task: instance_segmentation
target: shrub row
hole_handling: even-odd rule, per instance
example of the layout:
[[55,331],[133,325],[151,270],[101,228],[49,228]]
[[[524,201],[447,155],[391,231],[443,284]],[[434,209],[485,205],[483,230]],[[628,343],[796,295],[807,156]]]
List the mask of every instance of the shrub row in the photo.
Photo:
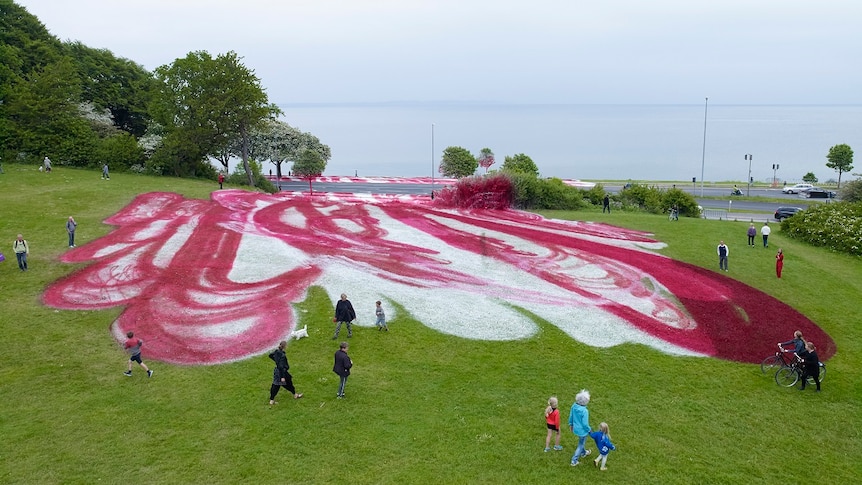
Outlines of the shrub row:
[[790,237],[807,242],[811,244],[854,255],[862,256],[862,202],[836,202],[836,203],[812,205],[806,210],[784,220],[781,224],[781,230]]

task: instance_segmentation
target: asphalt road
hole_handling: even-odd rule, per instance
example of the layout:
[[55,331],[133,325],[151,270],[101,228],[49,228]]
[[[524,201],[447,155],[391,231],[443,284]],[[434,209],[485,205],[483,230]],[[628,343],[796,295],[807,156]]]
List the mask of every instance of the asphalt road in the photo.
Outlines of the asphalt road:
[[[808,201],[795,194],[783,194],[780,189],[769,189],[755,188],[750,191],[751,197],[758,196],[782,199],[787,199],[786,203],[763,202],[740,200],[735,197],[730,196],[730,188],[704,188],[680,185],[678,188],[694,195],[699,205],[705,208],[714,209],[723,209],[733,213],[734,211],[772,213],[779,207],[788,206],[800,207],[804,209],[808,207]],[[430,194],[432,189],[437,190],[444,188],[443,184],[403,183],[328,182],[312,182],[313,191],[320,192],[338,192],[413,195]],[[308,183],[301,181],[283,181],[278,184],[280,189],[286,191],[308,191]],[[621,191],[622,186],[605,185],[605,189],[612,194]],[[708,197],[720,197],[723,199],[712,199],[700,198],[701,194]],[[744,192],[748,192],[744,187],[740,189]]]

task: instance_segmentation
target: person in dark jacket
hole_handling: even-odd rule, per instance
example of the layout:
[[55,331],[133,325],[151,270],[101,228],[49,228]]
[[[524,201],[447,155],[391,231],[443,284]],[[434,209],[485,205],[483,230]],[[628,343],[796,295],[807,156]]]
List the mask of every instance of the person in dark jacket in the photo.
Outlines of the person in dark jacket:
[[273,379],[270,392],[270,406],[276,404],[275,398],[282,386],[294,395],[295,400],[301,398],[304,394],[297,393],[293,383],[291,374],[288,372],[289,368],[289,364],[284,350],[287,343],[286,341],[281,341],[276,349],[268,355],[275,363],[275,367],[273,373]]
[[348,334],[348,338],[352,337],[352,321],[355,320],[356,316],[354,309],[351,303],[347,298],[346,294],[341,293],[340,300],[336,303],[334,319],[336,323],[335,333],[331,340],[337,340],[342,324],[345,323],[347,327]]
[[820,376],[820,366],[819,357],[816,352],[816,348],[812,342],[808,341],[805,344],[805,348],[797,354],[803,359],[802,383],[800,390],[804,390],[809,377],[813,378],[816,384],[816,389],[819,393],[821,389],[819,374]]
[[334,363],[333,372],[337,374],[340,378],[340,382],[337,394],[338,399],[344,398],[344,390],[348,376],[350,375],[350,370],[353,364],[347,352],[348,350],[348,342],[341,342],[339,350],[334,353]]
[[805,341],[802,334],[801,330],[796,330],[794,333],[794,338],[790,340],[784,342],[778,343],[779,350],[783,352],[790,352],[792,351],[788,350],[784,348],[789,345],[793,345],[793,353],[799,354],[805,347]]

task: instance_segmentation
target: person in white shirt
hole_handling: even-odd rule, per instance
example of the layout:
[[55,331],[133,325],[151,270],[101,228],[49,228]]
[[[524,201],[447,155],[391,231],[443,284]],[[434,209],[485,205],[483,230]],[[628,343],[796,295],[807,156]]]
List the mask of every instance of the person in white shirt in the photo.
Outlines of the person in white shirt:
[[763,227],[762,227],[760,232],[761,232],[763,243],[764,248],[768,248],[768,238],[771,232],[771,228],[769,227],[768,222],[765,222]]

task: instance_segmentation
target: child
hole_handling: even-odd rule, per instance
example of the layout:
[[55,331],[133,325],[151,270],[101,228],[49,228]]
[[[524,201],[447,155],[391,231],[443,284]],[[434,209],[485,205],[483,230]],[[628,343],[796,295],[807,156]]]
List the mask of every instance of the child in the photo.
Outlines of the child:
[[135,361],[147,372],[147,376],[151,377],[153,373],[142,361],[141,356],[141,348],[144,342],[140,339],[135,339],[132,331],[127,332],[127,339],[124,345],[124,349],[131,354],[128,363],[128,370],[123,374],[128,377],[132,377],[132,362]]
[[599,431],[591,432],[590,435],[594,440],[599,452],[599,456],[594,461],[594,465],[597,467],[601,466],[600,470],[604,471],[607,470],[606,462],[609,452],[616,449],[612,443],[609,433],[608,423],[602,422],[599,427]]
[[377,318],[376,323],[378,330],[384,330],[388,331],[388,327],[385,320],[385,314],[383,308],[382,310],[381,301],[376,301],[376,306],[375,313]]
[[546,445],[544,449],[545,452],[550,451],[550,441],[553,433],[557,434],[556,435],[554,450],[559,451],[564,448],[560,445],[560,419],[559,412],[557,408],[558,404],[558,400],[555,396],[549,398],[547,407],[545,411],[545,416],[547,427]]

